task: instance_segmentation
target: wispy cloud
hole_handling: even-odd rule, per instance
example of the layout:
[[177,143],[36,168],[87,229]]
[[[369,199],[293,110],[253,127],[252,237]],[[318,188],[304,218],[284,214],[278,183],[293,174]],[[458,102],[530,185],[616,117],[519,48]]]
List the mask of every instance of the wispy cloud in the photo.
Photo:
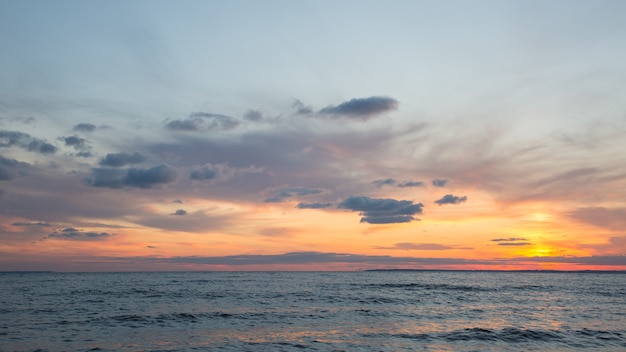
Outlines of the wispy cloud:
[[335,106],[329,106],[324,108],[319,111],[320,114],[335,117],[344,117],[364,121],[377,116],[385,112],[391,111],[396,109],[398,105],[398,101],[390,97],[378,96],[374,96],[366,98],[355,98]]
[[230,130],[236,128],[240,122],[234,118],[226,115],[201,112],[194,112],[186,119],[182,119],[172,120],[166,123],[165,127],[170,130],[177,131],[207,131]]
[[81,241],[96,241],[105,240],[114,235],[106,232],[98,232],[84,231],[69,227],[59,230],[47,235],[45,239],[56,239],[60,240]]

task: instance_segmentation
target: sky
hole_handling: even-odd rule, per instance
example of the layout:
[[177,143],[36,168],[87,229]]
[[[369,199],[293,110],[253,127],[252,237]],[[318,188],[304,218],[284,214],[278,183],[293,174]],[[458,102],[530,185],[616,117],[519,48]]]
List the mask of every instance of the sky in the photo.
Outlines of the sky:
[[113,271],[208,270],[357,270],[394,268],[496,270],[626,270],[626,2],[620,0],[376,1],[275,0],[191,1],[24,1],[2,0],[0,10],[0,270]]

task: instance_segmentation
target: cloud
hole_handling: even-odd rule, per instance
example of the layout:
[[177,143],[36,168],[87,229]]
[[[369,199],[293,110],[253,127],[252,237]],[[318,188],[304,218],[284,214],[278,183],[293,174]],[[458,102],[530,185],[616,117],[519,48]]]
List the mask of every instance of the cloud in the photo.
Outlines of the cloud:
[[508,261],[515,262],[529,262],[552,263],[564,263],[580,265],[616,266],[626,266],[626,256],[622,255],[608,255],[604,256],[588,256],[584,257],[566,256],[549,256],[527,257],[523,257],[507,258]]
[[165,126],[167,129],[175,131],[204,131],[229,130],[239,126],[239,121],[231,117],[225,115],[202,112],[194,112],[186,120],[173,120],[168,122]]
[[171,167],[164,165],[159,165],[148,169],[132,168],[124,172],[124,170],[99,168],[92,169],[92,177],[86,180],[86,183],[94,187],[118,188],[129,187],[133,187],[145,189],[151,188],[157,185],[171,183],[176,177],[176,171]]
[[233,178],[236,174],[253,173],[261,173],[265,169],[252,166],[242,168],[232,167],[226,163],[221,164],[206,164],[191,171],[189,177],[191,180],[202,181],[223,181]]
[[296,114],[301,115],[309,115],[313,114],[313,110],[312,107],[304,105],[300,100],[294,99],[292,106],[296,111]]
[[231,265],[235,266],[246,265],[267,265],[292,264],[341,263],[380,264],[386,265],[401,264],[438,265],[486,264],[499,264],[492,261],[486,260],[463,259],[457,258],[439,258],[399,257],[386,256],[364,255],[341,253],[307,252],[289,252],[289,253],[270,255],[239,255],[207,257],[195,256],[191,256],[164,258],[143,258],[149,261],[176,263],[201,264],[214,265]]
[[187,211],[186,211],[182,209],[178,209],[173,213],[169,215],[179,216],[183,216],[187,215]]
[[248,110],[244,115],[244,117],[245,119],[250,121],[259,122],[263,120],[263,114],[258,110]]
[[90,151],[88,151],[92,148],[88,145],[88,141],[86,139],[76,136],[68,136],[64,137],[59,137],[58,139],[64,142],[65,146],[73,147],[78,152],[75,156],[84,157],[91,157],[92,155]]
[[331,207],[335,204],[333,203],[328,202],[324,203],[299,203],[296,208],[305,209],[323,209]]
[[406,181],[408,182],[401,183],[396,186],[398,187],[422,187],[424,186],[424,182],[416,181]]
[[364,121],[388,111],[395,110],[398,105],[398,101],[390,97],[376,96],[365,98],[355,98],[335,106],[329,106],[324,108],[319,111],[320,114],[333,116],[334,117],[346,117]]
[[0,130],[0,147],[13,147],[13,146],[22,148],[32,152],[37,152],[43,154],[52,154],[58,150],[55,146],[40,139],[32,137],[29,134],[17,131]]
[[138,164],[144,162],[147,158],[143,155],[136,152],[132,154],[124,152],[118,153],[110,153],[105,156],[102,160],[98,163],[103,166],[114,167],[122,167],[127,165],[131,165]]
[[40,221],[35,221],[37,222],[18,222],[12,223],[12,226],[21,227],[48,227],[53,226],[49,223]]
[[515,238],[511,237],[513,238],[498,238],[490,240],[493,242],[498,242],[499,247],[500,246],[522,246],[533,245],[525,238]]
[[315,195],[319,195],[324,193],[324,189],[304,187],[300,187],[280,186],[281,187],[272,188],[265,191],[267,197],[263,202],[270,203],[275,203],[282,202],[289,198]]
[[6,158],[0,155],[0,180],[11,180],[18,176],[22,174],[22,169],[30,165],[28,164],[14,159]]
[[440,199],[436,200],[435,203],[441,206],[441,205],[448,204],[458,204],[466,201],[468,197],[464,196],[460,197],[452,195],[453,194],[448,194],[446,195]]
[[626,208],[615,208],[593,207],[588,207],[586,208],[582,208],[569,212],[567,215],[576,220],[599,227],[615,231],[626,231]]
[[92,124],[88,123],[80,123],[75,125],[74,124],[73,130],[79,132],[92,132],[96,130],[96,126]]
[[423,203],[414,204],[413,201],[389,199],[374,199],[364,196],[350,196],[337,205],[338,208],[361,212],[361,223],[380,224],[409,222],[417,219],[412,215],[422,214]]
[[445,187],[448,181],[447,179],[433,179],[432,181],[432,185],[436,187]]
[[70,227],[55,231],[44,238],[49,239],[57,239],[61,240],[82,241],[95,241],[106,240],[114,235],[106,232],[95,232],[83,231]]
[[392,185],[396,183],[396,181],[395,180],[391,178],[386,178],[388,179],[382,179],[373,181],[372,184],[373,184],[378,187],[381,187],[385,185]]
[[433,243],[397,243],[390,247],[374,247],[377,249],[383,249],[404,250],[447,250],[458,249],[455,247]]

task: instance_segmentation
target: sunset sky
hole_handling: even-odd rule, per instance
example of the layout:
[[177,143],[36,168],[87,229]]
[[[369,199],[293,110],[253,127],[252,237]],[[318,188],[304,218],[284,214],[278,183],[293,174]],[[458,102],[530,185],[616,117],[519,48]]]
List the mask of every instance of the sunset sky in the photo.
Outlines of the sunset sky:
[[0,1],[0,270],[116,271],[145,270],[359,270],[376,268],[626,270],[626,1],[320,1]]

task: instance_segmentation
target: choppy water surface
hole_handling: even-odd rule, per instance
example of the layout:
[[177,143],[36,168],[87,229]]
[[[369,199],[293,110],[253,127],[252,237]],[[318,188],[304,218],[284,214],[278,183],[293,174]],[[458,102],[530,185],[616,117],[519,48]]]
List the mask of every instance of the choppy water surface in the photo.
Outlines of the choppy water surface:
[[308,350],[331,351],[401,351],[405,350],[446,351],[570,351],[587,350],[626,351],[626,274],[614,273],[478,272],[425,272],[259,273],[191,272],[184,273],[0,273],[0,351],[187,351],[191,350],[274,351]]

